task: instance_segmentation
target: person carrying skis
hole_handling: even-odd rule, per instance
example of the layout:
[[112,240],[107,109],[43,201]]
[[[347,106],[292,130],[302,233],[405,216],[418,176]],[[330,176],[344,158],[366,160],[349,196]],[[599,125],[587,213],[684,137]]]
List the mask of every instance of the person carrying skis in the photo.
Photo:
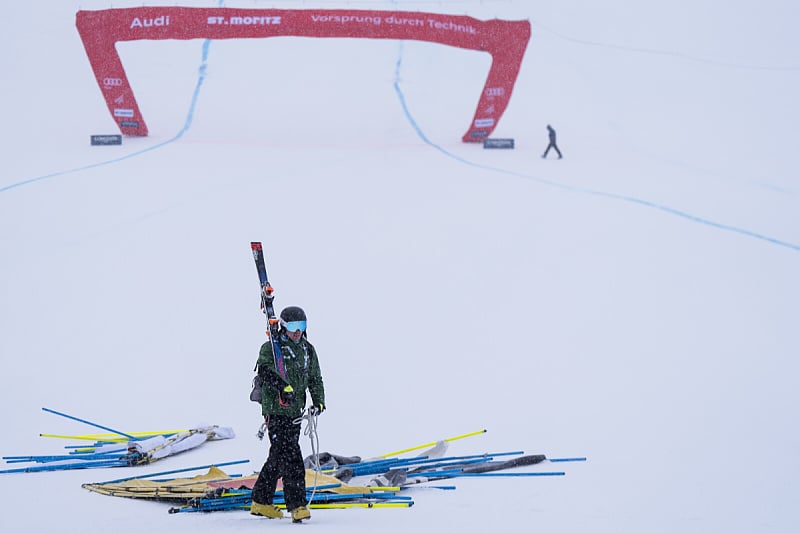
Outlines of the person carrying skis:
[[304,310],[295,306],[289,306],[281,311],[279,336],[280,354],[273,354],[272,342],[268,341],[261,345],[258,362],[258,373],[263,379],[261,405],[270,444],[269,455],[260,472],[252,491],[251,514],[271,518],[284,518],[283,512],[273,504],[278,478],[283,478],[284,500],[294,522],[299,522],[311,518],[306,497],[305,470],[299,440],[301,428],[300,421],[294,421],[302,416],[306,403],[306,390],[310,393],[312,404],[309,411],[317,415],[325,410],[324,385],[316,350],[307,339],[307,319]]
[[558,155],[558,158],[561,159],[562,155],[556,143],[556,133],[554,129],[548,123],[547,127],[548,133],[549,143],[545,151],[542,156],[542,158],[546,158],[548,153],[552,147]]

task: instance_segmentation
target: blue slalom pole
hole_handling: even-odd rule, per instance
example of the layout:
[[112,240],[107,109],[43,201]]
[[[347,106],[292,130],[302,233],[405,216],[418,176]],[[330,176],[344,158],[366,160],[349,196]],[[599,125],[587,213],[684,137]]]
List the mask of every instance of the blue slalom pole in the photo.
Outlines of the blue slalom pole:
[[117,453],[113,454],[109,452],[104,454],[64,455],[42,456],[26,456],[2,457],[9,463],[32,462],[42,463],[62,461],[66,460],[83,461],[88,461],[109,460],[126,457],[128,453]]
[[507,452],[491,453],[433,458],[425,456],[401,459],[385,460],[376,460],[350,464],[340,466],[337,470],[352,469],[353,477],[383,473],[395,469],[407,469],[413,472],[450,465],[465,464],[475,462],[488,462],[497,457],[523,454],[522,450]]
[[120,461],[92,461],[88,462],[73,463],[58,465],[55,464],[20,468],[3,470],[0,470],[0,474],[13,473],[22,473],[65,470],[114,467],[121,466],[128,466],[128,463]]
[[548,476],[564,476],[566,472],[520,472],[518,473],[492,472],[486,473],[465,473],[455,474],[454,477],[525,477]]
[[556,476],[565,475],[565,472],[517,472],[513,473],[495,472],[473,473],[466,473],[459,469],[436,471],[427,472],[409,473],[407,477],[424,477],[433,478],[442,477],[446,478],[455,477],[511,477],[544,476]]
[[239,464],[248,463],[249,459],[243,460],[221,463],[210,464],[194,467],[160,472],[138,476],[136,476],[98,483],[98,484],[111,483],[117,483],[134,479],[140,479],[164,475],[184,472],[204,469],[214,466],[218,467]]
[[427,486],[420,484],[411,484],[407,485],[402,485],[399,490],[456,490],[456,485],[433,485]]
[[97,424],[63,413],[59,412],[43,407],[42,409],[43,411],[58,415],[67,418],[90,425],[122,436],[132,441],[139,440],[135,437],[119,431]]
[[484,457],[486,458],[480,458],[455,461],[448,461],[437,463],[424,464],[424,465],[412,468],[410,471],[414,472],[423,471],[430,471],[446,467],[463,466],[480,464],[492,462],[492,458]]

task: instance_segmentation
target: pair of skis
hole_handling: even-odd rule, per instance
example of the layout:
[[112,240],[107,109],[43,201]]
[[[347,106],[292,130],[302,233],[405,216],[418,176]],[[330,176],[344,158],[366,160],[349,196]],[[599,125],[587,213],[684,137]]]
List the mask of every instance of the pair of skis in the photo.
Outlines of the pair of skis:
[[262,243],[260,242],[251,242],[251,247],[259,279],[261,290],[261,307],[267,318],[268,328],[267,334],[270,339],[271,343],[275,367],[280,377],[288,384],[282,350],[280,343],[279,332],[279,320],[275,314],[273,303],[274,298],[273,289],[269,282],[266,269]]

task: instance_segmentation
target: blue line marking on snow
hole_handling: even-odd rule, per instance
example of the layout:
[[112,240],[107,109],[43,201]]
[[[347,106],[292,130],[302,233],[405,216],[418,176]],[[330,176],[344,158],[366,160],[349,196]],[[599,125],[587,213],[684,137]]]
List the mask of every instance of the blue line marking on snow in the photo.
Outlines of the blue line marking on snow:
[[431,141],[425,134],[414,119],[410,111],[399,83],[403,52],[403,41],[400,41],[397,62],[396,60],[393,85],[405,116],[422,141],[448,157],[469,166],[480,169],[509,175],[535,181],[545,185],[558,188],[572,192],[596,196],[631,203],[658,210],[704,225],[754,238],[797,251],[800,251],[800,245],[781,240],[738,227],[713,221],[669,206],[634,197],[566,185],[523,173],[490,166],[468,160],[451,152]]
[[[201,63],[198,70],[198,79],[191,100],[190,106],[183,126],[174,137],[160,143],[132,153],[113,159],[32,178],[8,185],[0,188],[0,193],[19,187],[57,177],[118,163],[156,150],[173,143],[181,138],[190,128],[194,117],[194,113],[199,97],[200,90],[206,77],[207,63],[211,39],[205,39],[202,48]],[[224,0],[219,0],[218,7],[224,5]]]
[[[432,142],[425,134],[413,118],[399,83],[403,52],[403,41],[399,41],[399,52],[395,67],[394,88],[406,118],[421,140],[444,155],[463,164],[489,171],[515,176],[573,192],[608,198],[655,209],[698,223],[758,239],[800,252],[800,245],[784,241],[738,227],[713,221],[664,205],[634,197],[609,193],[603,191],[573,187],[522,173],[481,164],[461,157]],[[201,63],[198,72],[198,78],[184,125],[173,138],[133,153],[113,159],[32,178],[0,187],[0,193],[16,188],[49,179],[113,164],[145,154],[168,145],[180,139],[191,127],[200,91],[206,76],[207,62],[211,40],[207,39],[203,41]],[[219,0],[216,4],[220,7],[224,5],[224,0]]]

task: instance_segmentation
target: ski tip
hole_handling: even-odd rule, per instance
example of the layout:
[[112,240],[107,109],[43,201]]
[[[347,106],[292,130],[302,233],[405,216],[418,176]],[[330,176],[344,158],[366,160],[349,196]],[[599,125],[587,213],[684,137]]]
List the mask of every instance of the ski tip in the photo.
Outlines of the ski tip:
[[251,242],[251,249],[254,250],[262,250],[262,243],[260,242]]

